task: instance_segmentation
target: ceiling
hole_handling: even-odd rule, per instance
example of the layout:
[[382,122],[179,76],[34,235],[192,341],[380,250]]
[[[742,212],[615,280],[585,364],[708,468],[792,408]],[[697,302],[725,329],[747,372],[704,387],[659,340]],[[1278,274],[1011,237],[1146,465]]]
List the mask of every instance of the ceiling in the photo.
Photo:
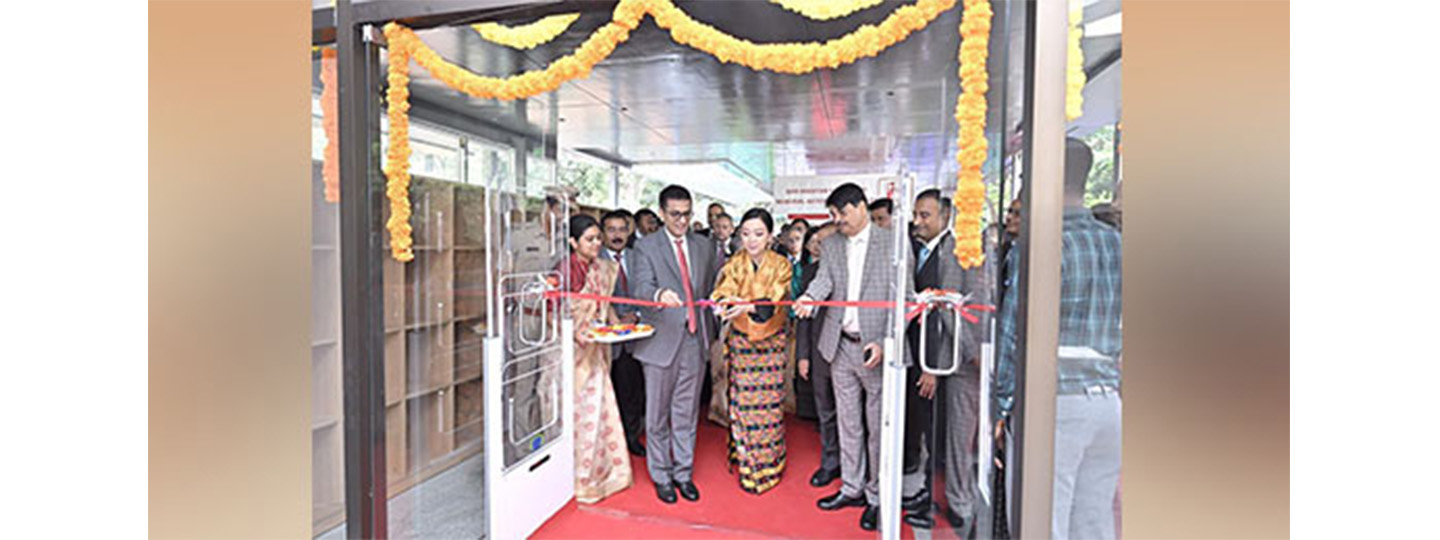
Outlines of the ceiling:
[[[959,12],[958,7],[879,55],[835,70],[796,76],[755,71],[716,60],[708,54],[677,44],[649,18],[585,79],[569,82],[553,95],[527,100],[523,105],[471,98],[448,88],[417,67],[412,69],[412,93],[417,105],[523,130],[548,130],[548,116],[556,115],[560,148],[596,148],[631,162],[725,160],[744,169],[766,190],[772,177],[789,175],[885,173],[904,169],[916,172],[921,184],[942,184],[953,175],[954,133],[953,107],[958,92],[957,61]],[[743,2],[676,2],[694,18],[752,42],[821,41],[844,35],[860,25],[877,23],[903,2],[887,2],[840,21],[816,22],[762,1]],[[483,75],[502,76],[539,68],[570,52],[594,30],[609,20],[608,10],[589,9],[562,37],[524,53],[487,42],[467,26],[420,30],[419,36],[443,57]],[[996,2],[992,44],[1010,40],[1009,84],[1005,84],[1006,53],[1001,46],[991,46],[991,126],[1018,127],[1023,74],[1022,3]],[[1119,48],[1119,35],[1084,40],[1087,61],[1097,61]],[[1100,0],[1087,5],[1087,22],[1119,11],[1119,0]],[[1085,105],[1105,110],[1097,97]]]

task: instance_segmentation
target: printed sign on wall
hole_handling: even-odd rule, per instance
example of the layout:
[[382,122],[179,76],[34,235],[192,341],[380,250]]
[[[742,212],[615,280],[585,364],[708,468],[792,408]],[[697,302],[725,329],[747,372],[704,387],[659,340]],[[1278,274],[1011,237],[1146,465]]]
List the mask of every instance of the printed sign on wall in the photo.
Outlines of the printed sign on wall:
[[860,186],[864,191],[868,200],[892,196],[898,192],[899,182],[896,177],[885,175],[852,175],[848,176],[807,176],[775,177],[772,184],[775,201],[773,213],[778,220],[789,221],[799,219],[805,219],[813,223],[828,221],[829,217],[825,204],[825,200],[833,189],[847,182],[852,182]]

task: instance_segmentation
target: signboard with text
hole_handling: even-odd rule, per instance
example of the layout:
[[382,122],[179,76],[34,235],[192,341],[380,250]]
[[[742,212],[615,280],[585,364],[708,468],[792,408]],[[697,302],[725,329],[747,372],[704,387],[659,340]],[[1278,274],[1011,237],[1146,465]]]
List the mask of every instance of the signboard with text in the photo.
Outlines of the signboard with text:
[[773,209],[773,214],[778,221],[789,221],[802,218],[814,223],[828,221],[829,217],[825,204],[825,200],[833,189],[847,182],[855,183],[863,189],[868,200],[893,196],[897,192],[899,184],[898,178],[890,175],[851,175],[847,176],[807,176],[775,177],[772,183],[773,195],[776,199]]

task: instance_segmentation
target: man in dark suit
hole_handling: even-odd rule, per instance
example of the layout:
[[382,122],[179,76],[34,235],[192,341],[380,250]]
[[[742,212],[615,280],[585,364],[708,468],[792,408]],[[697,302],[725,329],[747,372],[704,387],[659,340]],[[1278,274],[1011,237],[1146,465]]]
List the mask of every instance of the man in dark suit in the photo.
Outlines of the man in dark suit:
[[[820,326],[817,349],[822,360],[831,363],[832,382],[836,400],[841,456],[841,490],[816,502],[823,511],[853,506],[866,506],[860,520],[861,529],[874,530],[878,527],[882,372],[878,369],[884,358],[883,342],[893,329],[895,310],[842,307],[827,310]],[[825,203],[841,232],[822,243],[820,264],[805,294],[797,300],[797,315],[811,317],[815,306],[806,302],[825,300],[845,301],[850,300],[895,302],[899,271],[910,271],[912,262],[903,245],[898,245],[893,231],[872,224],[863,190],[851,182],[834,189]],[[905,262],[897,265],[897,257]]]
[[710,297],[718,271],[714,245],[709,238],[689,232],[688,224],[693,214],[691,194],[683,187],[672,185],[660,191],[659,202],[664,228],[637,241],[629,259],[631,275],[629,283],[633,297],[661,302],[665,308],[643,308],[642,318],[656,327],[655,336],[635,342],[635,357],[643,364],[646,393],[647,466],[659,499],[668,504],[676,502],[676,493],[690,501],[698,500],[699,494],[692,477],[700,392],[705,364],[704,352],[709,350],[711,320],[707,310],[696,306],[694,302]]
[[[640,440],[645,430],[645,395],[643,369],[633,356],[634,342],[612,345],[611,378],[624,428],[629,452],[637,457],[646,457],[646,451]],[[606,248],[601,251],[601,257],[616,262],[619,267],[612,296],[624,298],[630,297],[629,273],[630,265],[627,260],[630,250],[627,246],[631,238],[629,211],[615,210],[604,214],[601,224]],[[614,304],[621,323],[639,323],[639,308],[632,305]]]
[[[812,317],[797,319],[796,355],[800,377],[810,382],[822,449],[820,465],[810,478],[810,484],[815,487],[824,487],[840,477],[840,455],[835,400],[831,379],[830,363],[818,357],[819,324],[824,320],[826,308],[820,306]],[[795,293],[797,297],[805,291],[813,280],[820,263],[819,259],[815,258],[801,268],[802,281]],[[828,223],[813,230],[811,242],[820,243],[837,231],[834,223]]]
[[[943,406],[947,425],[942,432],[946,437],[946,515],[954,526],[962,529],[973,522],[973,503],[976,491],[973,448],[978,423],[979,361],[983,322],[974,324],[961,321],[957,328],[954,313],[948,310],[935,310],[927,316],[924,364],[940,370],[950,370],[958,360],[961,364],[955,374],[939,377],[925,372],[918,366],[907,371],[908,384],[904,454],[906,522],[917,528],[932,528],[931,495],[927,488],[930,468],[925,450],[935,448],[931,421],[939,387],[938,402]],[[936,188],[919,193],[915,205],[914,216],[915,292],[938,289],[972,295],[970,303],[986,303],[988,296],[982,268],[963,270],[954,255],[955,239],[951,231],[951,204]],[[919,352],[920,324],[918,318],[906,328],[911,351]],[[960,340],[960,357],[955,357],[955,338]]]

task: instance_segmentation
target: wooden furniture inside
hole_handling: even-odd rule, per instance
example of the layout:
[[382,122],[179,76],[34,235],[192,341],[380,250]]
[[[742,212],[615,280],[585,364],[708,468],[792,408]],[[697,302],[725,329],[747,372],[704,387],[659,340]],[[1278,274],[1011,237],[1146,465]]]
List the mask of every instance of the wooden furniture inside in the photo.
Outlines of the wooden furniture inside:
[[[485,225],[486,190],[479,186],[415,177],[411,184],[412,219],[415,259],[405,264],[389,258],[387,238],[383,268],[386,453],[389,496],[393,497],[481,452],[483,444],[483,388],[484,336],[488,322],[488,289],[485,247],[489,239]],[[313,534],[320,534],[344,521],[343,382],[341,378],[338,205],[324,201],[319,162],[313,168],[312,212],[313,264],[312,302],[313,436]]]

